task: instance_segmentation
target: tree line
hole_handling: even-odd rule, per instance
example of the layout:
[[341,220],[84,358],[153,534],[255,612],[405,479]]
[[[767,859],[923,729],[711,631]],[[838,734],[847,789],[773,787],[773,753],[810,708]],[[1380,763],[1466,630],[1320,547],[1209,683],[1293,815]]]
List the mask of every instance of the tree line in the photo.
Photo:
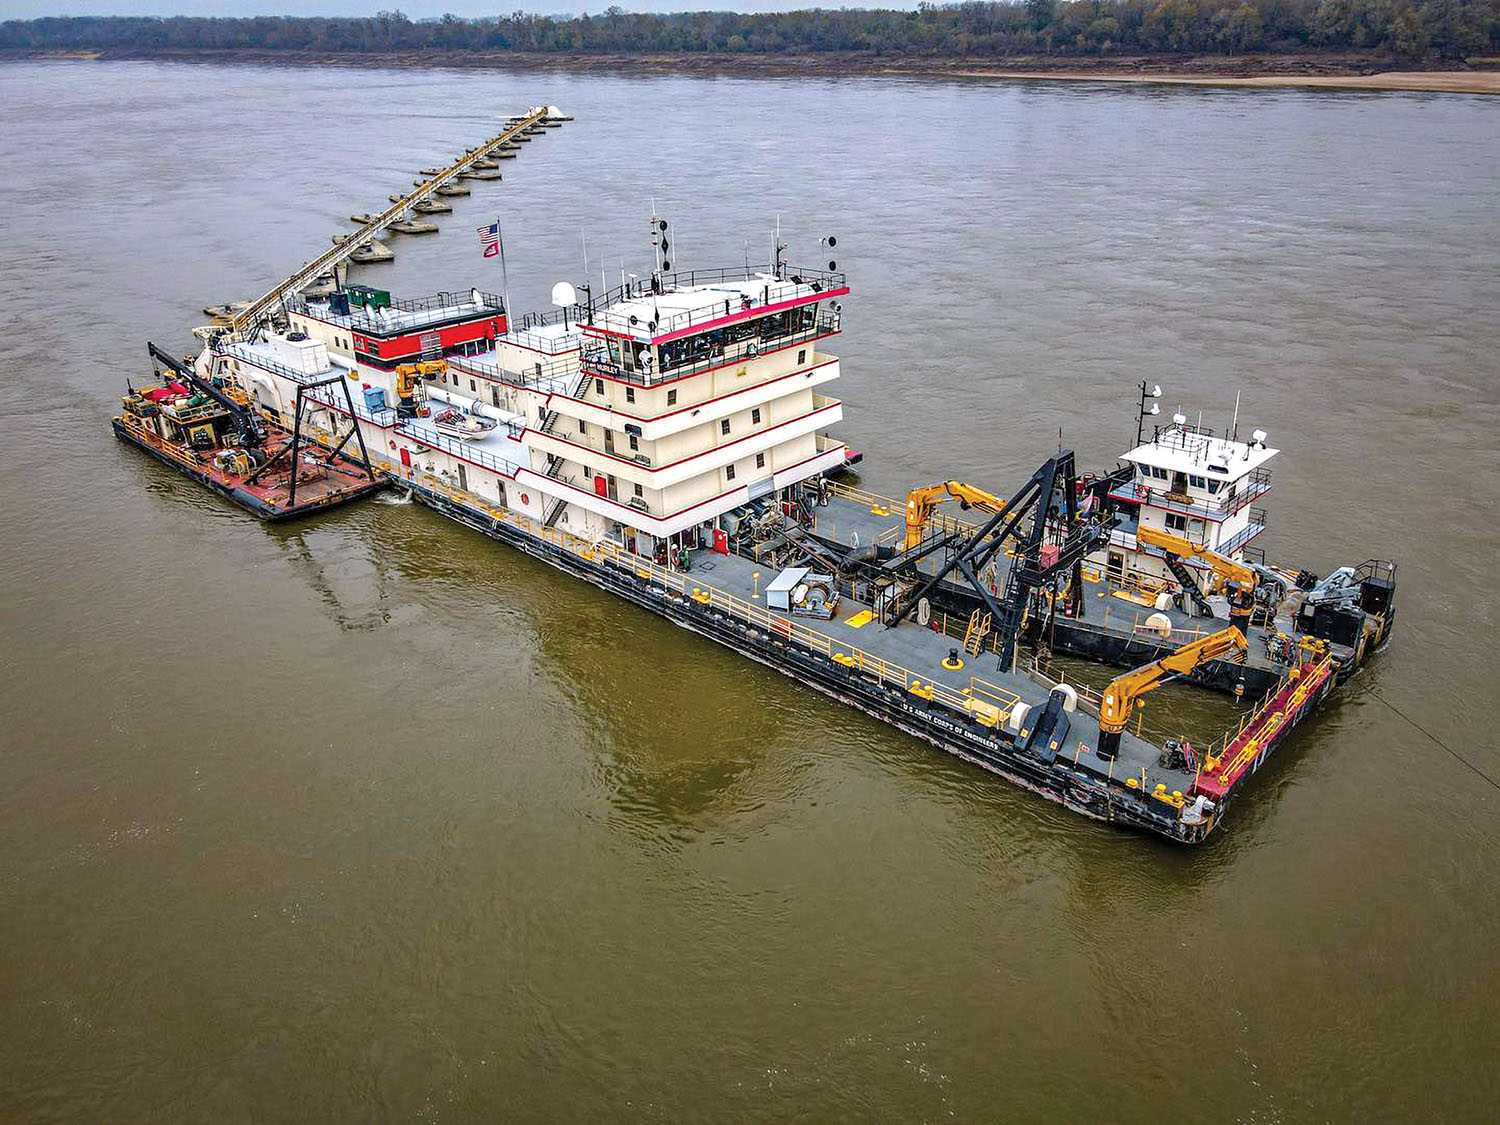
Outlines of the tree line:
[[523,13],[484,19],[440,18],[414,21],[399,11],[383,11],[371,17],[55,17],[0,22],[0,50],[359,52],[506,52],[620,55],[696,53],[810,54],[836,52],[927,57],[1216,53],[1378,51],[1406,60],[1500,55],[1500,0],[1027,0],[991,4],[973,0],[955,5],[922,4],[917,10],[825,9],[747,14],[724,12],[628,13],[614,6],[597,15],[558,17]]

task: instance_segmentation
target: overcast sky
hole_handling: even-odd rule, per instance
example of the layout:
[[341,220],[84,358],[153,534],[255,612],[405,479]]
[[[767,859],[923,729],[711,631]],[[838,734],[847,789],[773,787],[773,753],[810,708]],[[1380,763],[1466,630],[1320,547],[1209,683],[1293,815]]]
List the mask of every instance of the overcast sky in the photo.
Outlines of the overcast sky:
[[[600,13],[610,1],[588,3],[581,0],[412,0],[362,3],[357,0],[321,0],[295,4],[282,0],[0,0],[0,18],[29,18],[46,15],[203,15],[236,16],[269,14],[322,15],[372,15],[380,9],[399,10],[416,19],[451,13],[466,17],[490,16],[520,10],[553,14]],[[914,8],[916,0],[851,0],[835,3],[812,0],[635,0],[619,5],[629,11],[672,12],[702,10],[728,10],[745,12],[848,7]]]

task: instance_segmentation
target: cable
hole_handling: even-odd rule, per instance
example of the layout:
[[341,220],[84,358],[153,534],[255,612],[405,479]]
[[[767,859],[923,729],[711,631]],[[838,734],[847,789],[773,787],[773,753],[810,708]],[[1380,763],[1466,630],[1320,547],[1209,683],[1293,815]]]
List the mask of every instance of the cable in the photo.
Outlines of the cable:
[[1486,773],[1476,765],[1464,757],[1431,732],[1384,698],[1379,692],[1372,690],[1368,693],[1375,698],[1415,729],[1466,767],[1496,790],[1500,792],[1500,782]]

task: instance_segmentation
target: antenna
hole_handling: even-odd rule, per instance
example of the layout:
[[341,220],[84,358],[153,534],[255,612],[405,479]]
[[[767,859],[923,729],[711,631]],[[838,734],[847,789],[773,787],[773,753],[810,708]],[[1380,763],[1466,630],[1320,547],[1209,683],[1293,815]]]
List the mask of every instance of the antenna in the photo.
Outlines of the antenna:
[[670,250],[670,243],[667,237],[669,222],[656,214],[653,199],[653,214],[649,221],[651,243],[654,251],[655,265],[652,274],[651,288],[654,293],[661,291],[661,276],[664,271],[670,271],[671,263],[667,255]]
[[1237,421],[1240,404],[1240,398],[1241,392],[1237,388],[1235,405],[1231,430],[1231,441],[1237,441]]
[[[1139,385],[1140,397],[1138,407],[1138,424],[1136,440],[1137,447],[1143,443],[1143,430],[1145,418],[1160,415],[1160,405],[1154,400],[1160,398],[1162,393],[1159,384],[1148,386],[1147,382],[1143,381]],[[1148,400],[1150,404],[1148,409]]]

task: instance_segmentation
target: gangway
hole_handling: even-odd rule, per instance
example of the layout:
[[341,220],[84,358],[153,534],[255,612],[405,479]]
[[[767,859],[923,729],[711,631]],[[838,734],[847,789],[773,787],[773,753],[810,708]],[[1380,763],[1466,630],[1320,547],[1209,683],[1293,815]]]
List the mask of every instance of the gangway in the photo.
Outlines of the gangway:
[[285,299],[345,263],[357,249],[370,241],[406,213],[413,205],[426,199],[439,189],[473,167],[475,163],[550,119],[566,119],[554,106],[535,106],[522,115],[510,118],[503,132],[467,152],[455,162],[423,181],[355,232],[298,270],[233,318],[230,324],[230,336],[243,338],[266,320]]

